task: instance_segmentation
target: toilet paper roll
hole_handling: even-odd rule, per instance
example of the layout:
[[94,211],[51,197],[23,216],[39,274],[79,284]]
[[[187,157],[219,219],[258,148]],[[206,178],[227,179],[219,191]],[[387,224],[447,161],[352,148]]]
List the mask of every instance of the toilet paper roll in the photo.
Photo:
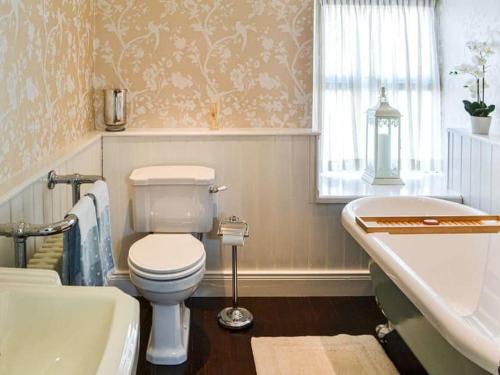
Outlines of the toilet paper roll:
[[243,246],[244,244],[244,237],[241,235],[234,235],[224,234],[222,237],[222,241],[223,245],[232,246]]

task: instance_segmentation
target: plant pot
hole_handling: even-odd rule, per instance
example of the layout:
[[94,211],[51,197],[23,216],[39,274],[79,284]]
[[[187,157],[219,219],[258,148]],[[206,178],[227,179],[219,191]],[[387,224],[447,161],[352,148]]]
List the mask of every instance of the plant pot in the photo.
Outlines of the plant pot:
[[491,125],[492,117],[481,117],[471,116],[471,128],[472,134],[481,134],[486,135],[490,132],[489,131]]

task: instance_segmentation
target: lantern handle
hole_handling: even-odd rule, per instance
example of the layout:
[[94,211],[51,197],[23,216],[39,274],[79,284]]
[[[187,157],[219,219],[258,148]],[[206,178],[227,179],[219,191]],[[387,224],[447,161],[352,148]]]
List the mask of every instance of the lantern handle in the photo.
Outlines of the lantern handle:
[[383,103],[387,102],[386,89],[383,85],[380,90],[380,102],[384,102]]

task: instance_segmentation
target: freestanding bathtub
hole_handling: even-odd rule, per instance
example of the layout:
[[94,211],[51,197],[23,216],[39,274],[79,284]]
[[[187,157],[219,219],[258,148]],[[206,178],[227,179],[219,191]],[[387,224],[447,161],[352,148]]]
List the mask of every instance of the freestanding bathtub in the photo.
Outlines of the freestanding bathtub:
[[460,204],[430,198],[410,197],[375,197],[356,200],[347,205],[342,214],[342,223],[346,229],[371,257],[370,270],[378,303],[386,316],[430,374],[499,374],[500,352],[500,234],[433,234],[393,235],[385,233],[366,233],[355,221],[355,216],[444,215],[474,215],[482,212]]

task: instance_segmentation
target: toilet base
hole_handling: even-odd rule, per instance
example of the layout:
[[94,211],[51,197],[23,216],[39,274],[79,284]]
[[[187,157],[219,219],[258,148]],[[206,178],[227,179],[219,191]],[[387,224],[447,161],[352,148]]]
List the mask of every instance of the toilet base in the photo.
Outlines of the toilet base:
[[187,361],[187,352],[189,340],[190,320],[190,310],[185,306],[184,302],[176,305],[163,305],[152,303],[153,311],[153,319],[146,356],[148,362],[159,365],[177,365]]

